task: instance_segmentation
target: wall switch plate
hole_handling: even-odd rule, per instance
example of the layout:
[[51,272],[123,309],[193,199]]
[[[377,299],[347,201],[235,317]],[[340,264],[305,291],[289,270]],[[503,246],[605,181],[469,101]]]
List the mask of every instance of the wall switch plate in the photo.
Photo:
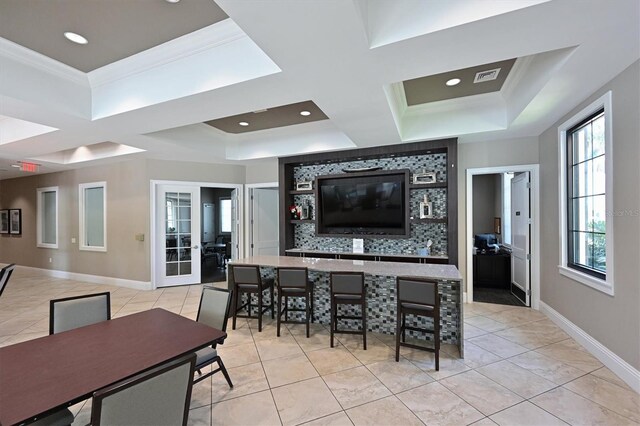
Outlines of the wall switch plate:
[[140,241],[144,241],[144,233],[139,233],[135,235],[135,240]]
[[76,243],[76,238],[74,237],[71,238],[71,243],[74,244]]

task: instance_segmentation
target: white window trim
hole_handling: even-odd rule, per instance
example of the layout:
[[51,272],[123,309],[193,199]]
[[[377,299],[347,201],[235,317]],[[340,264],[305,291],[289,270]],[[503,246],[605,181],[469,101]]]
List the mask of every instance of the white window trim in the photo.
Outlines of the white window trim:
[[[609,91],[558,127],[559,152],[559,212],[560,234],[560,256],[559,273],[571,279],[609,295],[614,296],[614,249],[613,216],[609,213],[613,211],[613,153],[612,146],[613,142],[612,129],[612,92]],[[607,266],[606,281],[568,267],[567,256],[567,176],[566,165],[567,131],[578,123],[604,107],[605,131],[605,170],[606,210],[607,214],[606,227],[606,262]]]
[[[37,247],[44,248],[58,249],[59,235],[58,233],[59,229],[59,187],[55,186],[56,187],[51,187],[37,188]],[[43,213],[42,194],[46,192],[55,192],[55,213],[56,217],[55,224],[55,243],[43,243],[42,240],[43,231],[42,226],[42,217]]]
[[[86,251],[107,252],[107,182],[102,182],[84,183],[79,185],[79,250]],[[89,246],[85,245],[86,238],[84,214],[84,197],[85,189],[98,188],[103,187],[103,207],[104,211],[103,218],[103,233],[104,231],[103,240],[103,246]]]

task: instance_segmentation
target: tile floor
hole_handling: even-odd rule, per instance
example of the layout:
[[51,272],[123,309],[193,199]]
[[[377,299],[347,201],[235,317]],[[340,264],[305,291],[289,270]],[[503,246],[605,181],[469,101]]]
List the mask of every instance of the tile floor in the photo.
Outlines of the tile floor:
[[[519,307],[476,303],[465,306],[466,358],[458,359],[456,347],[445,345],[442,349],[439,372],[435,372],[433,354],[403,347],[401,363],[394,362],[394,341],[392,336],[372,334],[368,337],[368,349],[364,352],[359,337],[348,335],[339,336],[338,347],[329,348],[329,333],[323,326],[314,325],[310,339],[304,336],[304,326],[292,325],[283,328],[280,339],[276,337],[274,322],[268,319],[261,333],[257,333],[257,322],[242,320],[219,350],[235,385],[231,391],[220,374],[194,385],[189,422],[193,425],[433,425],[491,424],[512,425],[598,424],[619,425],[640,424],[640,396],[539,312]],[[48,303],[49,299],[111,290],[112,316],[117,317],[158,306],[193,319],[197,314],[201,285],[144,291],[45,277],[36,273],[17,270],[0,300],[0,347],[43,336],[48,333]],[[88,424],[91,406],[90,401],[72,406],[78,425]]]

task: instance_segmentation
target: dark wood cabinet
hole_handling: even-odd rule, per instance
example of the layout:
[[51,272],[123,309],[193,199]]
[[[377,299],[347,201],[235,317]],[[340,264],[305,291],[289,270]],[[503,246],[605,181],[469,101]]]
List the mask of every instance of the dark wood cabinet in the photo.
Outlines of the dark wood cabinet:
[[506,253],[501,253],[493,254],[477,254],[473,256],[473,268],[474,286],[490,288],[500,288],[509,289],[511,281],[511,263],[510,254]]

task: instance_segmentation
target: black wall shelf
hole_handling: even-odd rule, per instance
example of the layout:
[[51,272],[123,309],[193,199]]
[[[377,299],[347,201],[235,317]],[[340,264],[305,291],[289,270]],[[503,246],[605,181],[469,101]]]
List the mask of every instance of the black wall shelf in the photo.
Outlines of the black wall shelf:
[[445,218],[422,218],[424,219],[418,218],[409,219],[411,223],[447,223],[449,219]]
[[436,183],[422,184],[410,184],[409,187],[410,190],[428,189],[433,188],[447,188],[447,182],[434,182]]
[[290,196],[291,195],[299,195],[310,194],[314,194],[314,190],[293,190],[289,191]]

